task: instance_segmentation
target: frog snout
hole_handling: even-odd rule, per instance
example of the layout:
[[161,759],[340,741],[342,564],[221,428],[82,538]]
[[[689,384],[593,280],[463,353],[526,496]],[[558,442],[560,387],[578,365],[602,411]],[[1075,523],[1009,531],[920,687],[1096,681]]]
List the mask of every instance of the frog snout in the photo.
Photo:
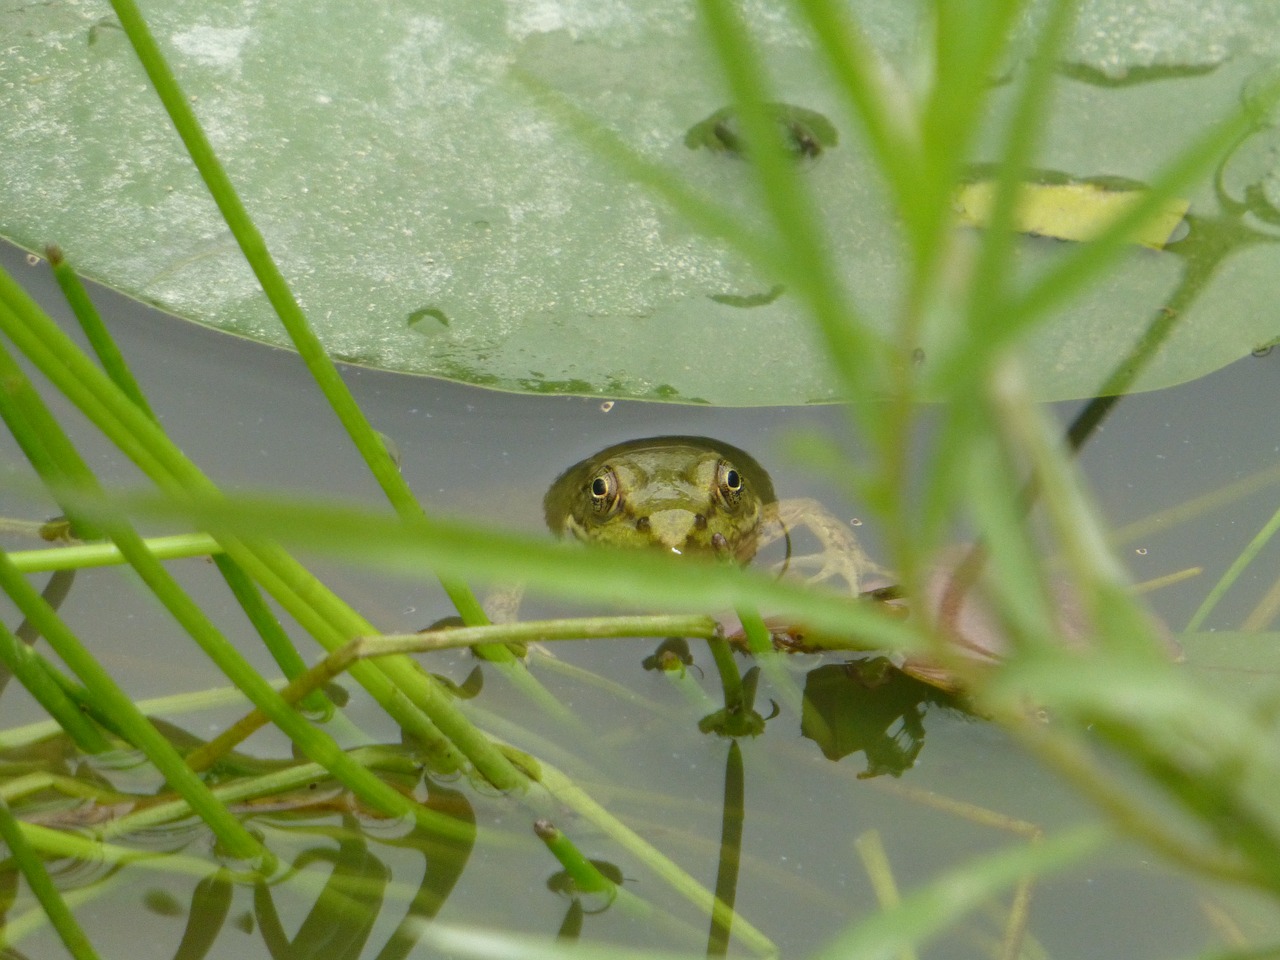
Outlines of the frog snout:
[[698,515],[686,509],[668,509],[654,512],[648,517],[650,533],[656,544],[666,548],[677,554],[685,552],[688,541],[697,524]]

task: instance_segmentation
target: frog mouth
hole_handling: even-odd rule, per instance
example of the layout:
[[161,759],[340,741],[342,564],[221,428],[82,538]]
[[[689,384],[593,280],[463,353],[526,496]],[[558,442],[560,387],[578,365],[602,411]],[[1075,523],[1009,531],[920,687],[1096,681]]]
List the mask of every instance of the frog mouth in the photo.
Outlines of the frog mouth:
[[695,529],[705,526],[705,518],[686,509],[675,508],[653,512],[648,516],[650,535],[663,547],[678,555],[682,554],[695,545],[690,543],[690,538]]

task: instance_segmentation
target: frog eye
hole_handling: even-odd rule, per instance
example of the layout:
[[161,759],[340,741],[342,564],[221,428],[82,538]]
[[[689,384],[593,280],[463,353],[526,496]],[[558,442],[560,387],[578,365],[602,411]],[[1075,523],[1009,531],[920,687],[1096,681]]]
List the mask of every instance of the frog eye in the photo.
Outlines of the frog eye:
[[739,472],[727,462],[721,461],[717,469],[717,489],[720,496],[729,504],[736,504],[741,494],[743,487],[743,481]]
[[607,512],[612,510],[618,499],[618,483],[616,475],[611,468],[607,468],[594,477],[588,487],[593,506],[597,512]]

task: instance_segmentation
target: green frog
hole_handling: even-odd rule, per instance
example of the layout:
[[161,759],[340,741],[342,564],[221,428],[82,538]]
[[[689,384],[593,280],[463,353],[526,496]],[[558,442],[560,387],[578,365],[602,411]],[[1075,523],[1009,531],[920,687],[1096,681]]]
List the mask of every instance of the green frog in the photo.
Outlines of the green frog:
[[[802,576],[809,582],[835,581],[852,595],[859,594],[864,576],[883,572],[862,550],[850,528],[813,499],[778,500],[768,473],[749,453],[721,441],[698,436],[662,436],[629,441],[606,448],[564,470],[551,485],[543,499],[546,524],[556,536],[615,547],[658,549],[681,555],[717,558],[743,565],[751,562],[758,552],[780,541],[786,546],[782,557],[771,565],[781,575]],[[523,591],[507,588],[490,595],[484,605],[495,623],[515,621]],[[792,554],[793,536],[807,530],[818,549],[799,557]]]
[[[786,556],[775,564],[780,571],[804,574],[809,581],[841,580],[850,593],[858,594],[863,576],[880,570],[862,550],[849,526],[830,514],[819,502],[809,499],[778,500],[768,473],[745,451],[715,439],[691,436],[662,436],[625,442],[606,448],[568,468],[552,484],[544,499],[545,522],[557,536],[621,547],[642,547],[748,563],[765,547],[782,539],[787,545]],[[817,539],[818,551],[798,558],[791,555],[792,534],[803,527]]]

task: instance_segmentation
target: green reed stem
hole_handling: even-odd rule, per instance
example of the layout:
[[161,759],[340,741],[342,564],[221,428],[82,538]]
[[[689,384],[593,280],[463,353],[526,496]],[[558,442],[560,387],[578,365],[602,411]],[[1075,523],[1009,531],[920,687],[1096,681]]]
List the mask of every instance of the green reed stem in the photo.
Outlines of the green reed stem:
[[[208,648],[231,681],[245,691],[256,706],[263,709],[309,757],[322,763],[370,805],[393,815],[418,815],[423,809],[351,762],[332,739],[308,723],[283,702],[231,646],[201,625],[202,612],[188,608],[189,601],[174,588],[162,584],[168,578],[141,545],[127,539],[130,532],[124,532],[117,541],[123,551],[153,583],[160,584],[160,598],[173,604],[209,644]],[[525,782],[508,759],[488,742],[447,700],[447,694],[432,687],[423,673],[412,662],[405,661],[409,679],[405,686],[416,685],[434,699],[438,712],[455,716],[462,734],[480,741],[488,756],[481,755],[476,767],[503,779],[499,781],[513,787]],[[93,364],[86,362],[84,368],[69,378],[59,365],[51,364],[49,369],[64,391],[75,380],[104,388],[103,395],[118,408],[116,412],[145,435],[148,430],[155,430],[154,424],[108,382]],[[412,734],[432,735],[449,750],[454,750],[434,726],[425,727],[414,718],[421,716],[385,674],[374,670],[367,679],[395,716],[404,718],[403,726]],[[242,565],[262,583],[273,569],[260,563],[255,554],[237,544]],[[102,406],[90,397],[81,407],[101,421]],[[0,307],[0,325],[15,318],[11,311]],[[162,447],[175,466],[184,467],[184,462]],[[352,632],[375,633],[371,626],[356,618],[363,629]],[[316,582],[295,564],[309,587]],[[161,476],[158,480],[172,487],[171,477]],[[248,564],[259,564],[265,568],[260,572],[255,572]],[[281,589],[281,597],[292,599],[293,594]],[[202,476],[195,471],[196,481],[208,485]],[[344,641],[335,629],[336,646]],[[106,423],[109,437],[116,424]],[[312,613],[311,607],[298,610],[303,615]],[[183,765],[181,770],[189,777],[192,773]],[[275,566],[289,568],[289,563],[281,562]],[[155,462],[149,453],[146,461]],[[41,349],[36,353],[47,359]],[[331,603],[341,604],[335,597]]]
[[[290,791],[304,790],[317,782],[329,780],[332,774],[318,762],[296,764],[262,775],[241,777],[215,788],[213,792],[220,802],[230,805],[266,796],[279,796]],[[188,809],[184,801],[176,798],[147,805],[91,829],[90,834],[98,841],[130,835],[168,823],[187,815]],[[351,750],[348,754],[352,761],[375,776],[374,771],[404,767],[403,772],[415,772],[419,768],[415,759],[406,753],[383,747],[364,747]],[[474,836],[474,825],[428,808],[422,808],[414,814],[416,822],[436,836],[449,839],[462,839]]]
[[103,734],[83,713],[55,679],[54,668],[30,646],[21,642],[9,629],[0,623],[0,659],[31,695],[71,738],[80,749],[91,754],[102,753],[110,746]]
[[64,901],[45,868],[40,857],[29,843],[4,800],[0,797],[0,837],[8,847],[10,856],[18,866],[33,893],[41,905],[61,940],[76,960],[97,960],[98,955]]
[[706,955],[710,957],[725,956],[728,952],[735,912],[736,895],[742,860],[742,841],[745,823],[745,769],[739,743],[736,739],[731,742],[727,753],[723,794],[721,832],[715,889],[715,901],[711,914]]
[[[7,274],[0,271],[0,327],[80,411],[164,490],[183,501],[193,496],[220,498],[219,490],[174,445],[171,440],[90,362]],[[410,734],[421,739],[437,760],[458,767],[466,756],[499,789],[512,789],[524,782],[522,775],[453,705],[448,694],[406,658],[380,660],[376,666],[360,665],[351,672]],[[373,634],[376,630],[280,548],[262,542],[249,543],[228,537],[222,545],[237,562],[328,649],[336,649],[355,636]]]
[[[240,566],[224,555],[218,553],[213,559],[225,581],[276,663],[286,677],[293,679],[303,674],[308,669],[301,655],[268,606],[257,587]],[[336,708],[322,690],[317,689],[307,693],[300,701],[302,708],[324,720],[331,719]]]
[[990,305],[1003,299],[1012,277],[1009,266],[1012,261],[1015,215],[1022,186],[1043,132],[1061,48],[1068,38],[1074,19],[1076,0],[1052,0],[1034,53],[1026,63],[1021,84],[999,153],[1000,161],[992,210],[982,238],[978,261],[969,280],[966,313],[968,328],[973,331],[971,354],[988,352],[989,347],[982,332],[991,316]]
[[[133,0],[110,0],[120,23],[190,156],[266,295],[307,367],[397,513],[408,517],[422,510],[385,447],[368,422],[309,323],[215,153],[178,82]],[[488,622],[476,598],[464,584],[451,581],[441,582],[465,622],[475,625]],[[490,657],[512,659],[510,652],[485,651]]]
[[136,406],[155,421],[155,414],[80,279],[71,266],[66,261],[62,251],[56,244],[46,247],[46,256],[56,281],[73,312],[86,338],[106,373]]
[[[126,562],[115,544],[104,542],[10,552],[9,558],[14,567],[24,574],[120,565]],[[223,553],[220,543],[207,534],[198,533],[146,538],[145,542],[152,555],[161,560],[214,556]]]
[[548,820],[539,820],[534,825],[534,832],[560,863],[572,882],[577,893],[599,894],[611,900],[618,895],[619,887],[601,872],[598,867],[583,855],[574,843],[560,830]]
[[1280,510],[1277,510],[1263,527],[1253,538],[1210,591],[1192,616],[1186,627],[1186,632],[1192,632],[1199,629],[1222,597],[1230,588],[1280,529]]
[[776,232],[774,267],[784,270],[787,285],[807,305],[826,344],[827,352],[847,399],[866,397],[873,386],[886,382],[887,358],[879,342],[869,334],[838,280],[815,201],[783,149],[778,131],[763,106],[770,98],[760,57],[736,7],[727,0],[701,0],[699,6],[734,100],[739,105],[745,140],[760,147],[752,150],[751,165],[761,184],[761,199]]
[[[407,653],[419,653],[467,647],[474,648],[496,643],[514,643],[652,636],[670,632],[674,635],[712,637],[719,636],[719,626],[713,618],[702,616],[636,616],[564,619],[457,628],[402,635],[380,635],[356,638],[292,680],[280,693],[286,703],[295,703],[348,670],[361,660]],[[267,723],[269,718],[260,710],[256,709],[187,757],[188,764],[197,770],[205,769]]]
[[131,743],[144,752],[173,789],[177,790],[234,855],[247,860],[267,855],[256,839],[213,796],[207,787],[186,765],[170,744],[138,710],[132,700],[125,694],[40,596],[0,553],[0,586],[27,618],[37,625],[49,644],[84,684],[97,709],[111,717]]
[[[50,245],[46,252],[55,277],[104,371],[114,384],[150,419],[158,424],[155,414],[79,278],[56,245]],[[305,663],[252,582],[232,560],[220,554],[214,557],[215,564],[249,620],[286,676],[295,677],[305,669]],[[330,718],[335,708],[320,690],[308,695],[305,709]]]

